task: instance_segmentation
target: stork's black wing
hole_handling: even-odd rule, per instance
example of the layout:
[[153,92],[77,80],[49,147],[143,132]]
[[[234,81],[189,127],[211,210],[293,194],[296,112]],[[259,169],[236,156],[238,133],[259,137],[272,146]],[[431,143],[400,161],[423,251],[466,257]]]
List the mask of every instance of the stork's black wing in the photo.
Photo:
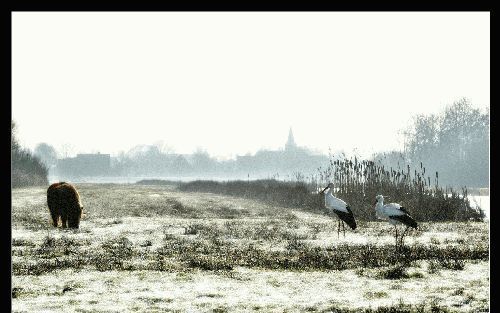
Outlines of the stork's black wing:
[[400,208],[399,206],[399,210],[400,210],[404,212],[409,215],[410,214],[405,208],[401,206]]
[[352,212],[348,205],[346,208],[349,211],[347,212],[338,211],[336,210],[334,211],[342,221],[344,221],[352,230],[356,229],[357,225]]
[[405,225],[416,229],[417,228],[417,224],[415,220],[410,216],[407,214],[403,214],[405,215],[393,215],[388,217],[390,218],[399,221]]

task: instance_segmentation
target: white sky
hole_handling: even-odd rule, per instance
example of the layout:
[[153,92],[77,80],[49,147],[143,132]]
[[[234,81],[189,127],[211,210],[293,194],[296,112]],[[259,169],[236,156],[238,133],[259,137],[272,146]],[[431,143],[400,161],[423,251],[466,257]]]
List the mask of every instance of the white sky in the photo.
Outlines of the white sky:
[[447,105],[465,96],[478,108],[490,106],[490,12],[201,12],[14,12],[12,17],[12,115],[18,126],[18,138],[24,146],[33,149],[37,143],[46,142],[59,149],[69,143],[76,152],[114,153],[128,150],[137,144],[153,144],[161,140],[179,153],[190,153],[200,146],[214,156],[227,157],[256,151],[260,148],[278,149],[283,147],[292,126],[297,145],[306,146],[327,153],[329,148],[349,152],[356,148],[361,155],[398,148],[403,144],[398,131],[404,128],[416,113],[438,113]]

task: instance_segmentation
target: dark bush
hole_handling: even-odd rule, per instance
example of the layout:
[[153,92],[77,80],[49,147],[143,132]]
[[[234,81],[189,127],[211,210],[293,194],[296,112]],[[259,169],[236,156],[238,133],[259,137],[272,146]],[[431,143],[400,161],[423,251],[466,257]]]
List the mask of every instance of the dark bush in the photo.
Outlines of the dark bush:
[[21,147],[17,141],[15,134],[15,124],[12,120],[11,127],[11,184],[12,188],[32,186],[39,186],[48,185],[48,169],[44,163],[39,158],[34,156],[30,151]]

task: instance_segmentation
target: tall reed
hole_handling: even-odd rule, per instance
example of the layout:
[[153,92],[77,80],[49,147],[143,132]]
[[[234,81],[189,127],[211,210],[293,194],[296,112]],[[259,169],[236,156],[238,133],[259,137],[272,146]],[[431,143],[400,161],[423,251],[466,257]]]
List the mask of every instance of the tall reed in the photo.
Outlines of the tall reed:
[[418,169],[413,169],[407,164],[398,164],[396,168],[383,166],[382,161],[360,160],[356,157],[352,158],[335,158],[331,155],[328,168],[319,170],[320,174],[317,180],[309,182],[319,188],[331,182],[335,185],[334,195],[349,203],[356,217],[366,220],[374,220],[374,205],[376,194],[389,198],[387,202],[397,202],[409,210],[414,218],[419,221],[448,221],[483,220],[484,213],[479,207],[473,208],[467,196],[467,189],[465,185],[460,192],[451,188],[439,186],[439,176],[438,171],[430,175],[421,162]]

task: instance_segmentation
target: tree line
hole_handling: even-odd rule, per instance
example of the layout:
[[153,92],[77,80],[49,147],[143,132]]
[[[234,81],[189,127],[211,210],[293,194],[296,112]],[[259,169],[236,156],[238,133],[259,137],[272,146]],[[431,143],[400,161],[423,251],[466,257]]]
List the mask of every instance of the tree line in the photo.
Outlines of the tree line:
[[454,186],[483,187],[489,186],[489,163],[490,117],[488,109],[484,112],[474,107],[468,99],[463,98],[446,107],[442,112],[437,114],[419,115],[414,116],[408,128],[404,130],[403,137],[405,142],[403,151],[393,151],[376,154],[374,159],[389,167],[397,168],[409,165],[413,168],[422,168],[426,171],[426,175],[430,175],[442,185]]
[[[206,151],[199,149],[191,154],[178,154],[171,151],[164,151],[156,145],[140,145],[130,149],[127,153],[122,152],[115,156],[110,158],[110,168],[100,176],[127,176],[176,177],[182,176],[213,177],[223,177],[228,179],[245,178],[252,176],[251,179],[274,176],[279,179],[279,175],[297,175],[301,173],[314,173],[318,167],[326,165],[328,161],[328,156],[314,154],[304,148],[289,149],[272,151],[268,150],[261,150],[253,155],[238,156],[236,159],[220,160],[210,156]],[[54,166],[55,175],[65,177],[80,173],[76,165],[65,171],[62,166],[58,166],[57,154],[54,148],[44,144],[40,144],[35,149],[35,154],[40,156],[49,167]]]
[[48,173],[48,168],[38,157],[33,155],[30,150],[22,147],[19,143],[16,137],[16,125],[14,121],[11,121],[11,184],[12,188],[27,186],[48,185],[47,175]]
[[[463,98],[446,107],[443,111],[437,114],[419,115],[414,116],[408,127],[403,131],[404,147],[403,151],[389,151],[375,154],[371,159],[393,169],[404,169],[408,166],[422,169],[425,176],[432,177],[433,183],[457,187],[485,187],[489,185],[489,110],[483,111],[473,107],[469,100]],[[216,176],[240,177],[248,175],[257,178],[271,177],[280,179],[287,175],[298,176],[315,172],[318,168],[328,164],[328,157],[324,155],[315,155],[302,148],[274,151],[262,150],[252,155],[240,156],[232,160],[218,160],[212,157],[205,151],[200,149],[189,155],[176,154],[170,149],[165,150],[161,145],[140,145],[111,158],[111,168],[107,175],[118,176],[174,176],[191,175],[211,177]],[[43,181],[41,177],[46,176],[47,168],[55,167],[58,159],[65,155],[46,143],[38,143],[33,153],[20,147],[15,138],[15,124],[12,122],[12,154],[13,174],[17,184],[24,180],[31,184]]]

